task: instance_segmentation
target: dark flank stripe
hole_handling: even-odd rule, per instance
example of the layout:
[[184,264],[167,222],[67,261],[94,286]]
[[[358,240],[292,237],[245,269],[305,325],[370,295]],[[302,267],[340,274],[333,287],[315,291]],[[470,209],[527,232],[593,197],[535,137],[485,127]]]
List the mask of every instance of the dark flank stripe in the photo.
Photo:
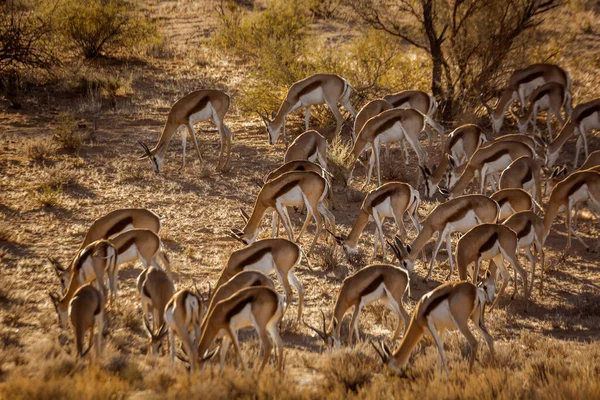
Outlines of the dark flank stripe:
[[448,145],[448,149],[452,149],[458,141],[462,139],[464,135],[460,135],[456,134],[452,136]]
[[378,134],[386,131],[392,128],[394,124],[398,122],[402,122],[402,116],[396,116],[389,119],[383,123],[377,128],[376,133]]
[[569,190],[567,194],[567,197],[569,197],[573,195],[576,192],[584,185],[586,184],[585,180],[580,180],[574,184]]
[[301,180],[297,179],[289,182],[283,186],[275,193],[274,198],[275,199],[276,199],[285,194],[297,186],[300,181]]
[[445,300],[449,298],[450,292],[447,292],[433,299],[427,306],[423,313],[423,316],[427,316],[440,304]]
[[594,113],[596,112],[600,112],[600,104],[592,107],[590,107],[584,110],[579,116],[579,121],[580,121],[588,117]]
[[536,94],[535,98],[531,100],[532,103],[536,101],[539,101],[540,99],[551,91],[551,88],[547,88],[543,90],[542,90]]
[[308,152],[305,154],[307,154],[307,158],[310,157],[317,152],[317,145],[316,140],[313,140],[311,144],[312,144],[312,146]]
[[517,81],[517,85],[525,84],[543,76],[544,75],[544,71],[537,71],[529,74]]
[[526,175],[522,178],[521,183],[521,185],[523,185],[531,180],[533,176],[531,168],[528,167],[526,173]]
[[532,226],[531,220],[528,220],[524,228],[517,233],[517,238],[520,239],[526,236],[531,232]]
[[245,306],[253,302],[254,301],[254,297],[252,296],[248,296],[248,297],[242,300],[236,304],[227,312],[226,317],[226,321],[228,321],[243,310]]
[[135,245],[136,239],[134,238],[132,238],[130,239],[117,249],[118,254],[122,254],[128,250],[134,243]]
[[209,101],[209,96],[204,96],[198,101],[194,107],[190,110],[188,114],[188,118],[192,115],[204,109],[207,105]]
[[467,207],[463,207],[454,212],[447,220],[447,222],[454,222],[460,220],[465,217],[465,216],[471,208]]
[[483,244],[480,248],[480,253],[483,253],[491,249],[494,245],[498,239],[498,233],[494,232]]
[[73,266],[74,270],[76,270],[80,268],[82,264],[91,254],[94,249],[92,246],[89,246],[85,248],[84,249],[77,258]]
[[483,161],[484,165],[486,163],[491,163],[496,161],[505,155],[509,154],[510,153],[509,150],[505,149],[504,150],[497,152]]
[[392,191],[391,188],[387,190],[385,190],[380,193],[373,199],[371,203],[371,207],[375,207],[382,203],[388,198],[389,198],[391,194],[390,192]]
[[240,263],[240,265],[242,269],[249,265],[253,264],[257,262],[267,254],[271,252],[273,248],[269,247],[265,247],[255,252],[248,257]]
[[262,283],[260,279],[258,279],[249,285],[252,287],[255,287],[263,285],[262,284]]
[[360,292],[360,297],[364,297],[373,292],[383,283],[384,279],[383,275],[380,274],[377,278],[372,281],[371,282],[371,283]]
[[127,216],[127,217],[121,220],[116,223],[107,231],[105,237],[103,238],[107,238],[118,233],[122,232],[128,225],[133,224],[133,219],[131,216]]
[[311,92],[315,90],[321,86],[322,85],[322,81],[321,80],[317,80],[306,86],[301,90],[299,91],[298,96],[299,97],[306,95]]
[[395,101],[391,103],[393,106],[395,108],[407,102],[410,97],[410,94],[404,94],[396,99]]
[[504,196],[496,200],[496,201],[500,207],[504,207],[503,206],[508,200],[508,196]]

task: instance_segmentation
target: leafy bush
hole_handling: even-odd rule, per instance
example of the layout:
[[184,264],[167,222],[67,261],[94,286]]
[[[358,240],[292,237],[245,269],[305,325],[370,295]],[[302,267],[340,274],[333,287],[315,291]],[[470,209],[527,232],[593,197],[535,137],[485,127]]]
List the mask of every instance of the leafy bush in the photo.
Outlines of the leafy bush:
[[142,15],[137,3],[124,0],[90,0],[86,1],[72,0],[66,0],[61,5],[59,23],[62,33],[72,46],[86,58],[94,58],[98,56],[117,52],[121,50],[143,47],[157,40],[155,25]]

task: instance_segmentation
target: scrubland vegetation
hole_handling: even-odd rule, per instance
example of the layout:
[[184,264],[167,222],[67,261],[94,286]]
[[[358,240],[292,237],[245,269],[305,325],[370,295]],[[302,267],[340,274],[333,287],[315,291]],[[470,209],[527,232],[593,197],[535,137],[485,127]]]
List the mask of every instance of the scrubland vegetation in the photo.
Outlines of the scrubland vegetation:
[[[600,398],[600,258],[576,243],[571,251],[563,251],[567,234],[562,226],[546,241],[546,280],[543,294],[536,290],[528,306],[521,298],[501,300],[499,308],[486,315],[486,324],[496,342],[497,360],[493,366],[482,340],[473,374],[467,375],[467,344],[457,331],[444,334],[450,377],[440,372],[438,352],[432,339],[424,339],[410,359],[408,371],[398,376],[385,369],[367,340],[390,340],[396,321],[382,305],[367,307],[360,320],[364,343],[331,351],[322,350],[320,339],[286,313],[281,328],[285,349],[284,375],[279,376],[271,364],[261,376],[246,376],[236,367],[233,350],[221,375],[215,361],[190,378],[180,363],[171,374],[168,357],[148,357],[135,281],[142,265],[130,265],[122,269],[118,305],[108,311],[103,359],[91,363],[75,359],[72,331],[60,329],[47,291],[58,289],[58,282],[45,258],[51,256],[70,262],[92,220],[120,207],[146,207],[165,217],[161,234],[175,271],[177,288],[213,285],[230,253],[241,246],[222,233],[242,224],[237,207],[250,208],[259,190],[253,182],[281,163],[284,151],[281,144],[271,148],[255,111],[276,111],[290,84],[318,71],[343,75],[356,88],[350,99],[356,108],[381,95],[405,89],[437,90],[443,122],[449,129],[467,121],[489,126],[487,116],[477,104],[477,94],[496,95],[512,69],[536,62],[553,62],[571,73],[575,104],[600,97],[600,10],[594,1],[553,2],[533,11],[529,20],[514,24],[524,2],[475,0],[472,14],[460,9],[463,27],[444,23],[452,14],[446,1],[390,2],[374,0],[213,1],[173,0],[143,2],[135,0],[52,1],[8,0],[0,4],[0,116],[3,127],[0,144],[0,399],[108,398],[556,398]],[[170,106],[183,95],[198,88],[223,88],[233,99],[227,122],[234,135],[231,170],[217,173],[218,135],[204,123],[198,136],[206,163],[201,167],[195,153],[188,153],[189,164],[181,175],[177,174],[181,151],[179,140],[172,141],[162,175],[154,175],[148,160],[136,160],[141,153],[137,140],[156,143]],[[305,316],[311,322],[320,321],[320,310],[330,311],[343,278],[367,264],[372,247],[371,224],[361,238],[358,256],[348,260],[330,241],[310,256],[315,273],[302,264],[297,275],[307,290]],[[329,138],[329,160],[336,177],[349,149],[349,122],[340,136],[332,137],[333,115],[324,107],[318,107],[310,122]],[[347,189],[335,181],[338,229],[347,234],[364,197],[361,176]],[[399,149],[393,149],[391,161],[383,164],[382,178],[404,180],[413,184],[418,172],[414,162],[405,166]],[[442,282],[448,267],[443,261],[430,283],[412,282],[412,298],[417,298]],[[259,351],[255,333],[241,334],[246,361],[255,359]],[[599,229],[592,216],[584,212],[579,229],[587,239],[598,238]],[[434,5],[431,24],[438,37],[428,38],[421,4]],[[288,132],[295,135],[303,131],[303,112],[289,118]],[[559,162],[569,162],[575,143],[570,143]],[[421,218],[437,204],[423,200]],[[417,262],[416,271],[423,277],[425,265]],[[598,148],[598,137],[592,136],[590,148]],[[342,330],[343,345],[348,332],[346,320]],[[439,152],[433,151],[429,160],[438,160]],[[407,299],[409,312],[417,302]],[[441,78],[432,89],[432,76]],[[298,225],[304,216],[292,215]],[[510,120],[505,133],[513,133]]]

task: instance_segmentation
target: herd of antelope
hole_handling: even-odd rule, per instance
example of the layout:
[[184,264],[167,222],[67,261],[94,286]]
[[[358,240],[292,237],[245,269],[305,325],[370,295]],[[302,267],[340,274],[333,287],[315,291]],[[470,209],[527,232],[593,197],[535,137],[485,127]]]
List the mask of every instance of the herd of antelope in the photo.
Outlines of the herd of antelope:
[[[316,74],[292,85],[278,112],[270,118],[261,114],[271,146],[282,136],[286,149],[284,164],[265,177],[250,216],[242,210],[245,226],[227,232],[246,246],[231,253],[213,289],[204,296],[195,288],[176,291],[169,262],[160,238],[161,218],[147,209],[120,209],[95,220],[68,269],[51,258],[63,294],[50,294],[62,325],[73,327],[77,354],[82,357],[93,347],[100,356],[106,300],[110,293],[110,306],[116,308],[119,265],[139,259],[145,268],[136,281],[143,311],[142,321],[148,336],[148,353],[159,354],[168,334],[172,370],[178,357],[192,373],[219,352],[221,369],[232,341],[242,369],[247,370],[239,345],[238,330],[253,326],[258,335],[262,352],[262,371],[275,347],[278,371],[283,368],[283,342],[278,328],[294,292],[298,292],[298,319],[323,339],[327,348],[340,346],[341,324],[345,314],[352,309],[348,344],[359,339],[358,319],[362,307],[381,299],[399,318],[393,339],[402,339],[394,352],[383,342],[372,344],[387,366],[398,371],[406,367],[411,353],[424,334],[431,334],[438,348],[444,369],[448,371],[440,335],[447,329],[458,329],[470,344],[470,370],[474,363],[478,342],[467,323],[470,319],[487,343],[494,361],[493,339],[484,325],[484,308],[493,309],[510,281],[509,265],[514,271],[514,298],[520,279],[525,302],[533,291],[536,263],[540,257],[541,291],[544,271],[544,243],[560,211],[566,210],[567,247],[571,247],[571,233],[588,249],[574,228],[572,218],[585,204],[592,213],[600,211],[600,150],[588,155],[587,132],[600,128],[600,98],[572,108],[571,79],[567,72],[552,64],[535,64],[512,74],[494,109],[481,99],[491,118],[492,134],[473,124],[459,126],[446,136],[444,127],[434,119],[437,107],[436,98],[421,91],[405,91],[368,102],[357,114],[350,104],[351,84],[337,75]],[[308,257],[322,234],[327,231],[347,256],[358,251],[359,238],[370,220],[375,222],[372,262],[381,248],[383,263],[370,264],[343,280],[330,318],[321,310],[322,327],[311,326],[302,318],[305,289],[293,270],[304,260],[312,272]],[[336,235],[335,217],[328,207],[333,207],[333,177],[327,167],[327,140],[309,127],[311,105],[327,104],[336,118],[336,135],[340,135],[344,120],[338,102],[354,117],[349,168],[340,175],[346,188],[356,164],[366,152],[369,158],[365,189],[376,166],[378,187],[366,194],[351,231],[345,236]],[[140,142],[156,173],[160,172],[169,143],[175,133],[182,129],[183,155],[181,169],[185,164],[186,138],[189,131],[202,163],[193,123],[212,120],[221,136],[220,169],[229,166],[232,134],[223,121],[231,103],[228,95],[218,90],[198,90],[173,104],[158,143],[153,149]],[[450,267],[446,280],[454,279],[455,264],[460,280],[447,282],[421,297],[410,316],[403,302],[416,275],[415,264],[421,254],[426,264],[425,245],[437,234],[425,280],[430,279],[440,248],[445,241]],[[421,175],[414,187],[404,182],[381,182],[381,146],[400,142],[408,165],[407,143],[417,155]],[[569,173],[566,166],[554,167],[561,149],[570,137],[577,140],[574,169],[582,146],[588,160],[579,168]],[[285,127],[287,114],[304,107],[306,130],[288,146]],[[428,163],[428,153],[418,139],[425,132],[431,146],[433,135],[438,135],[444,150],[437,166]],[[419,221],[420,187],[426,198],[437,196],[449,199],[437,205],[424,220]],[[515,118],[520,133],[497,137],[508,109]],[[295,236],[288,207],[304,207],[307,219]],[[298,241],[312,220],[315,224],[315,235],[306,254]],[[272,211],[272,238],[258,240],[266,211]],[[399,233],[387,241],[383,229],[384,218],[393,218]],[[405,213],[418,232],[411,244],[406,244]],[[548,131],[538,136],[537,113],[547,111]],[[519,263],[519,251],[524,250],[530,262],[529,270]],[[552,134],[552,114],[562,126],[555,138]],[[386,246],[392,250],[398,264],[386,263]],[[514,100],[520,102],[522,115],[517,117],[510,107]],[[269,275],[275,273],[284,293],[278,293]],[[281,220],[288,239],[276,237]],[[452,251],[453,232],[462,235]],[[175,337],[182,343],[177,350]],[[89,330],[87,350],[84,342]],[[494,193],[488,196],[488,185]]]

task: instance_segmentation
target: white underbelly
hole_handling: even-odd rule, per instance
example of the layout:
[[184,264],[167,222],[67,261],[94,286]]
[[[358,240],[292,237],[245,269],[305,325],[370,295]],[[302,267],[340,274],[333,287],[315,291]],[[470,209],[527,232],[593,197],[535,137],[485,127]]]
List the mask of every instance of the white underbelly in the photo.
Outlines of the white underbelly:
[[301,96],[300,99],[302,106],[305,106],[321,104],[325,103],[322,87],[319,87],[314,90]]
[[250,270],[257,271],[261,272],[266,275],[270,274],[274,270],[275,264],[272,253],[267,253],[256,262],[245,266],[244,265],[244,270]]
[[212,106],[208,102],[206,107],[205,107],[201,110],[195,113],[190,115],[189,120],[191,126],[192,126],[197,122],[204,121],[208,120],[212,118]]
[[430,312],[427,318],[429,320],[433,320],[433,323],[437,330],[440,331],[457,328],[452,318],[448,300],[444,300],[434,309]]
[[383,296],[386,291],[385,283],[381,283],[375,290],[370,293],[369,293],[361,298],[360,307],[362,307],[372,303],[378,300]]
[[464,149],[464,145],[462,137],[455,142],[453,146],[450,150],[450,154],[456,159],[457,159],[459,163],[464,163],[466,157]]
[[530,232],[526,235],[518,239],[518,248],[524,248],[528,247],[533,243],[535,236],[535,234],[533,226],[530,228]]
[[500,253],[499,245],[497,239],[493,246],[489,249],[481,253],[481,260],[488,260],[493,258]]
[[251,311],[252,309],[252,303],[248,303],[240,312],[231,317],[230,322],[230,326],[236,331],[246,327],[253,326],[253,320],[254,318]]
[[[137,246],[133,243],[128,249],[121,253],[119,253],[117,260],[117,265],[123,264],[124,263],[131,262],[135,261],[139,259],[139,252],[138,254]],[[148,261],[150,260],[145,260]]]
[[524,93],[525,97],[527,97],[537,88],[542,85],[546,83],[545,79],[541,77],[540,77],[526,83],[520,85],[520,90]]
[[511,156],[507,154],[494,161],[486,164],[487,168],[487,173],[486,175],[493,173],[502,171],[511,164],[513,160]]
[[500,209],[499,218],[500,220],[508,218],[511,215],[516,211],[514,209],[509,202],[505,202]]
[[277,203],[283,206],[299,206],[304,204],[304,197],[302,191],[300,187],[297,186],[277,198]]
[[377,140],[379,144],[389,143],[393,143],[401,140],[404,136],[404,130],[400,122],[396,122],[393,126],[384,132],[378,135]]
[[473,210],[469,210],[464,217],[456,221],[452,222],[448,224],[447,229],[449,233],[459,232],[462,233],[466,232],[475,226],[479,224],[475,213]]
[[117,237],[115,236],[119,235],[124,232],[129,231],[135,228],[133,224],[128,224],[120,231],[108,237],[109,239],[112,238]]
[[571,204],[575,204],[586,201],[589,199],[589,195],[588,188],[586,184],[584,184],[575,192],[569,197],[569,200],[573,203]]
[[374,207],[377,212],[381,220],[382,219],[388,217],[390,218],[393,217],[393,209],[391,205],[391,200],[389,196],[386,200]]

